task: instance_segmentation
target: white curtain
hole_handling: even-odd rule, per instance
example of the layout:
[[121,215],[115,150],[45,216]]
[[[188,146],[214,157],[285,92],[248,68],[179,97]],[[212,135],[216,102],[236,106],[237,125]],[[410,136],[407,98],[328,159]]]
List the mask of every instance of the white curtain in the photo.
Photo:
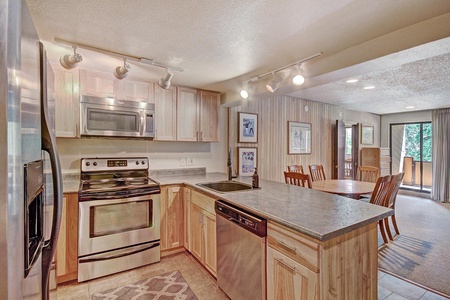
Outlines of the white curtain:
[[432,115],[432,135],[433,177],[431,196],[433,200],[441,202],[450,202],[450,108],[441,109],[433,110]]

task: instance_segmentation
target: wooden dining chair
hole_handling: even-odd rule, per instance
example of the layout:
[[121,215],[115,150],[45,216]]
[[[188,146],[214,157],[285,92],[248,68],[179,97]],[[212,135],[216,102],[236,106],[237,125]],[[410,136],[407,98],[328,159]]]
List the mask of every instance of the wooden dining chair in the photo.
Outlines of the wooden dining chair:
[[[378,178],[371,196],[369,203],[382,206],[387,206],[387,202],[391,188],[392,181],[393,175],[387,175]],[[380,230],[384,243],[388,243],[388,241],[384,225],[383,220],[378,221]]]
[[305,174],[297,172],[284,172],[285,180],[286,184],[297,185],[297,186],[306,187],[311,189],[312,185],[311,184],[311,180],[309,174]]
[[368,166],[358,166],[357,180],[360,181],[371,182],[376,183],[380,173],[380,169],[378,167]]
[[[394,214],[391,216],[391,220],[397,237],[400,233],[396,222],[395,213],[395,204],[397,195],[403,179],[405,173],[402,172],[393,176],[391,188],[387,202],[386,206],[394,210]],[[388,235],[390,240],[393,240],[393,237],[391,233],[388,218],[390,217],[388,217],[384,219],[384,224]]]
[[326,179],[323,167],[322,165],[309,165],[309,169],[311,177],[311,179],[314,183],[314,181],[319,181],[326,180]]
[[289,166],[288,167],[288,172],[293,172],[304,173],[303,166],[301,165],[291,165]]

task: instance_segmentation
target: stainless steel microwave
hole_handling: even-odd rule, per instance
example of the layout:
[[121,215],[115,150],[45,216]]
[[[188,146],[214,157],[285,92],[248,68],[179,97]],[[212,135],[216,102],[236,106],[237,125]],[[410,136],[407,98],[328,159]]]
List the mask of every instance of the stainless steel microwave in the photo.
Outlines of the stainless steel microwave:
[[80,103],[80,118],[81,136],[125,137],[126,138],[145,138],[150,139],[154,138],[155,133],[154,122],[155,105],[152,103],[123,100],[119,100],[111,98],[102,98],[90,96],[82,96]]

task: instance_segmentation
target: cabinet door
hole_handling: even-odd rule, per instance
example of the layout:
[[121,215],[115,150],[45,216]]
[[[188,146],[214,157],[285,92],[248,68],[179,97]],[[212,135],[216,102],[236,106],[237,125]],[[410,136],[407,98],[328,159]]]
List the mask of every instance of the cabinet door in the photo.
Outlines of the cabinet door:
[[191,253],[201,262],[203,262],[203,240],[204,242],[203,233],[203,210],[199,207],[191,203],[191,229],[190,227],[191,235]]
[[175,87],[170,87],[169,89],[165,90],[156,85],[155,90],[155,127],[156,129],[155,140],[170,141],[175,141],[177,137],[176,138],[177,122],[177,96]]
[[78,137],[79,131],[80,110],[79,97],[79,69],[67,70],[58,70],[58,67],[53,67],[54,75],[55,105],[55,129],[56,137]]
[[103,73],[91,71],[84,70],[80,70],[80,87],[81,95],[95,96],[100,97],[108,97],[115,98],[116,94],[116,81],[113,74]]
[[318,274],[312,271],[270,247],[267,247],[267,299],[280,299],[307,300],[318,299]]
[[117,81],[117,89],[116,96],[118,99],[122,99],[136,101],[146,102],[151,103],[155,103],[154,96],[154,84],[150,82],[135,80],[127,78],[123,80]]
[[183,226],[184,222],[183,213],[184,215],[182,198],[180,192],[180,187],[168,187],[162,189],[161,198],[161,250],[168,250],[183,246],[184,227]]
[[178,87],[177,98],[177,141],[197,141],[199,133],[198,116],[198,94],[197,90],[183,87]]
[[56,253],[56,266],[57,282],[60,283],[76,279],[78,275],[77,273],[78,261],[78,216],[78,193],[70,193],[68,194],[64,194],[63,199],[61,222],[61,225],[58,239]]
[[204,263],[207,269],[215,276],[217,275],[217,267],[216,234],[216,216],[206,211],[203,211],[204,221],[204,231],[205,239],[204,248],[205,246],[204,255]]
[[215,92],[201,91],[200,104],[199,103],[200,119],[200,131],[199,135],[200,137],[200,141],[207,142],[215,142],[219,141],[219,120],[220,98],[220,94]]
[[188,188],[182,188],[183,190],[184,201],[183,205],[184,211],[184,247],[189,251],[191,251],[191,237],[190,239],[191,234],[190,230],[191,224],[191,217],[190,213],[191,209],[191,190]]

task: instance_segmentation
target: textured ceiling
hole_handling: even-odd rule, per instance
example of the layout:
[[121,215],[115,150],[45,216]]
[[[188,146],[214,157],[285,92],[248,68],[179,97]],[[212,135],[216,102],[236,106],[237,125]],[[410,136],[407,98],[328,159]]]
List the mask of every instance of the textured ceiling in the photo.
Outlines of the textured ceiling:
[[[50,60],[56,63],[60,55],[69,53],[69,47],[52,43],[55,37],[129,55],[148,58],[185,69],[184,73],[175,73],[172,84],[217,90],[225,94],[236,89],[238,84],[253,75],[267,72],[322,51],[322,56],[313,61],[325,61],[342,52],[401,29],[450,13],[450,1],[446,0],[371,0],[285,0],[281,1],[259,0],[252,1],[232,0],[198,0],[194,1],[176,0],[159,1],[151,0],[120,1],[115,0],[26,0],[41,39],[45,40]],[[441,107],[449,90],[447,82],[449,65],[448,54],[439,57],[409,61],[404,66],[393,63],[393,67],[386,66],[382,72],[378,69],[374,72],[369,66],[364,68],[365,73],[359,72],[360,79],[376,78],[380,88],[368,92],[329,79],[310,87],[294,91],[290,90],[289,94],[308,99],[336,104],[350,109],[370,111],[376,113],[386,113],[385,106],[392,101],[398,101],[389,112],[403,111],[406,103],[425,109],[438,107],[429,104],[425,106],[422,94],[434,93],[431,99]],[[80,53],[84,56],[83,68],[110,71],[121,63],[118,59],[80,49]],[[132,63],[131,75],[157,80],[165,72],[161,69]],[[318,78],[331,71],[339,72],[330,68],[338,62],[327,63],[330,69],[305,74]],[[392,45],[371,49],[375,58],[382,47],[388,48]],[[428,77],[416,71],[424,68],[431,73]],[[422,83],[425,79],[426,85],[417,83],[416,75]],[[411,41],[417,38],[411,35]],[[380,97],[379,91],[385,92]]]

